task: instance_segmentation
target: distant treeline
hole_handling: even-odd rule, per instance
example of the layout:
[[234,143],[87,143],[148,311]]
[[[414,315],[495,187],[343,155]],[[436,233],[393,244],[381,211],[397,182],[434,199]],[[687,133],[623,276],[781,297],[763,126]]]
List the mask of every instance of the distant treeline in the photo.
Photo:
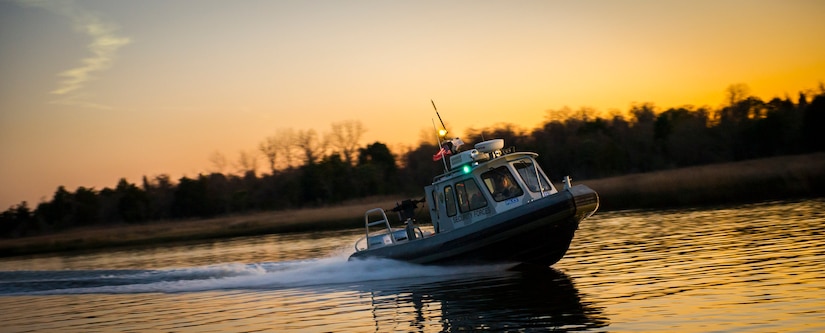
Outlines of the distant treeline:
[[[122,178],[115,188],[96,189],[81,187],[72,192],[60,185],[50,201],[40,203],[34,210],[24,201],[0,214],[0,237],[18,237],[56,231],[74,227],[144,222],[153,220],[199,218],[255,211],[316,207],[371,196],[404,193],[418,197],[423,189],[444,167],[431,159],[438,149],[433,143],[424,143],[394,155],[384,143],[377,142],[361,147],[359,142],[363,128],[358,120],[332,124],[332,130],[321,138],[313,131],[281,130],[261,143],[257,151],[268,163],[268,172],[258,176],[255,153],[241,153],[236,174],[217,172],[172,180],[167,174],[143,179],[141,184],[133,184]],[[551,110],[548,118],[538,129],[526,130],[510,123],[484,129],[469,129],[462,141],[474,143],[493,138],[504,138],[507,146],[516,146],[519,150],[536,152],[548,175],[556,181],[566,174],[580,180],[706,164],[726,162],[773,156],[825,151],[825,88],[820,83],[819,92],[800,93],[798,98],[775,98],[767,102],[749,95],[745,85],[733,85],[728,88],[725,105],[716,109],[688,106],[661,111],[651,104],[635,104],[626,115],[617,113],[605,117],[588,108]],[[219,154],[210,159],[221,170],[227,163]]]

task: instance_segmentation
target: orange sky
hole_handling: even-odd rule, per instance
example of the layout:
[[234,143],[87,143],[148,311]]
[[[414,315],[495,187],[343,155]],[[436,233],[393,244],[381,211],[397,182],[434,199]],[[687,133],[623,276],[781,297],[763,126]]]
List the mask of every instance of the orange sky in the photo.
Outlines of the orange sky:
[[819,1],[376,1],[129,1],[0,1],[0,153],[0,210],[27,199],[31,206],[50,198],[57,186],[111,188],[121,176],[138,183],[143,175],[169,174],[173,179],[211,170],[209,156],[217,150],[233,161],[242,149],[250,151],[280,128],[314,129],[323,134],[334,121],[360,120],[367,129],[361,144],[379,141],[393,145],[417,143],[421,130],[432,128],[432,98],[454,133],[507,121],[529,129],[543,121],[548,109],[592,107],[604,112],[614,109],[626,111],[633,102],[651,102],[662,108],[687,104],[717,106],[723,101],[725,87],[735,83],[747,83],[753,95],[765,98],[795,96],[800,90],[817,89],[825,74],[825,2]]

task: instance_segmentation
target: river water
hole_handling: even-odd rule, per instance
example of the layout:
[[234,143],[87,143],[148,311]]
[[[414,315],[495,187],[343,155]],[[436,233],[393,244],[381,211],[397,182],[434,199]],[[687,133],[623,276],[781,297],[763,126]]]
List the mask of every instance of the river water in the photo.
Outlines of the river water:
[[582,224],[567,256],[549,270],[513,271],[506,265],[451,267],[431,267],[384,260],[346,262],[362,230],[236,238],[224,240],[97,252],[0,259],[0,332],[380,332],[503,331],[720,332],[825,332],[825,199],[794,202],[778,202],[710,209],[608,212],[598,213]]

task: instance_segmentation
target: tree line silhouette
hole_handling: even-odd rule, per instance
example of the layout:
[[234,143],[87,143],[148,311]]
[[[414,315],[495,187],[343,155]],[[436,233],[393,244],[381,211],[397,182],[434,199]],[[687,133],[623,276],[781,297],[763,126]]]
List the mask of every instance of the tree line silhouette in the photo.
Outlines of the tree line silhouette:
[[[350,120],[332,124],[330,131],[321,137],[313,130],[282,129],[262,141],[256,152],[242,152],[236,165],[238,173],[225,173],[226,159],[217,153],[210,158],[217,171],[174,181],[167,175],[144,178],[139,186],[121,178],[114,188],[97,189],[80,187],[73,192],[59,186],[50,201],[40,202],[34,210],[24,201],[0,213],[0,237],[20,237],[84,226],[143,223],[157,220],[202,218],[247,212],[315,207],[377,195],[404,194],[419,196],[423,186],[429,184],[434,176],[444,171],[442,165],[431,161],[438,148],[435,144],[423,142],[394,155],[384,142],[358,145],[365,128],[359,121]],[[504,138],[507,145],[538,153],[538,159],[552,179],[557,180],[567,174],[579,179],[592,179],[617,175],[781,155],[825,151],[825,86],[820,84],[818,92],[800,92],[795,101],[788,97],[764,101],[749,94],[747,85],[738,84],[727,87],[725,104],[717,108],[685,106],[660,111],[651,103],[633,104],[627,115],[616,112],[604,117],[592,108],[549,110],[547,119],[537,128],[529,130],[507,123],[484,129],[468,129],[463,140],[471,144],[494,138]],[[268,172],[257,175],[257,153],[267,162]]]

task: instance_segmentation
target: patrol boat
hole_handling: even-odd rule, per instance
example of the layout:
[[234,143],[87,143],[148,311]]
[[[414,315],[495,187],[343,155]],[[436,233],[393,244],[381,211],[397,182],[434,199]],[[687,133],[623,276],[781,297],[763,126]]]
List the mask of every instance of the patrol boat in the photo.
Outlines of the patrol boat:
[[[433,183],[424,189],[424,198],[417,200],[405,200],[389,211],[398,213],[397,227],[393,227],[384,208],[374,208],[365,213],[365,236],[355,243],[355,252],[348,259],[385,258],[423,264],[447,265],[452,264],[503,263],[549,266],[559,261],[566,253],[581,221],[595,213],[599,204],[599,197],[595,191],[584,185],[572,185],[569,176],[564,177],[562,190],[556,188],[536,161],[538,154],[530,152],[516,152],[512,146],[504,150],[504,139],[494,139],[475,144],[473,149],[452,153],[449,159],[450,166],[445,173],[434,178]],[[422,231],[415,219],[415,208],[425,202],[432,222],[431,231]]]

